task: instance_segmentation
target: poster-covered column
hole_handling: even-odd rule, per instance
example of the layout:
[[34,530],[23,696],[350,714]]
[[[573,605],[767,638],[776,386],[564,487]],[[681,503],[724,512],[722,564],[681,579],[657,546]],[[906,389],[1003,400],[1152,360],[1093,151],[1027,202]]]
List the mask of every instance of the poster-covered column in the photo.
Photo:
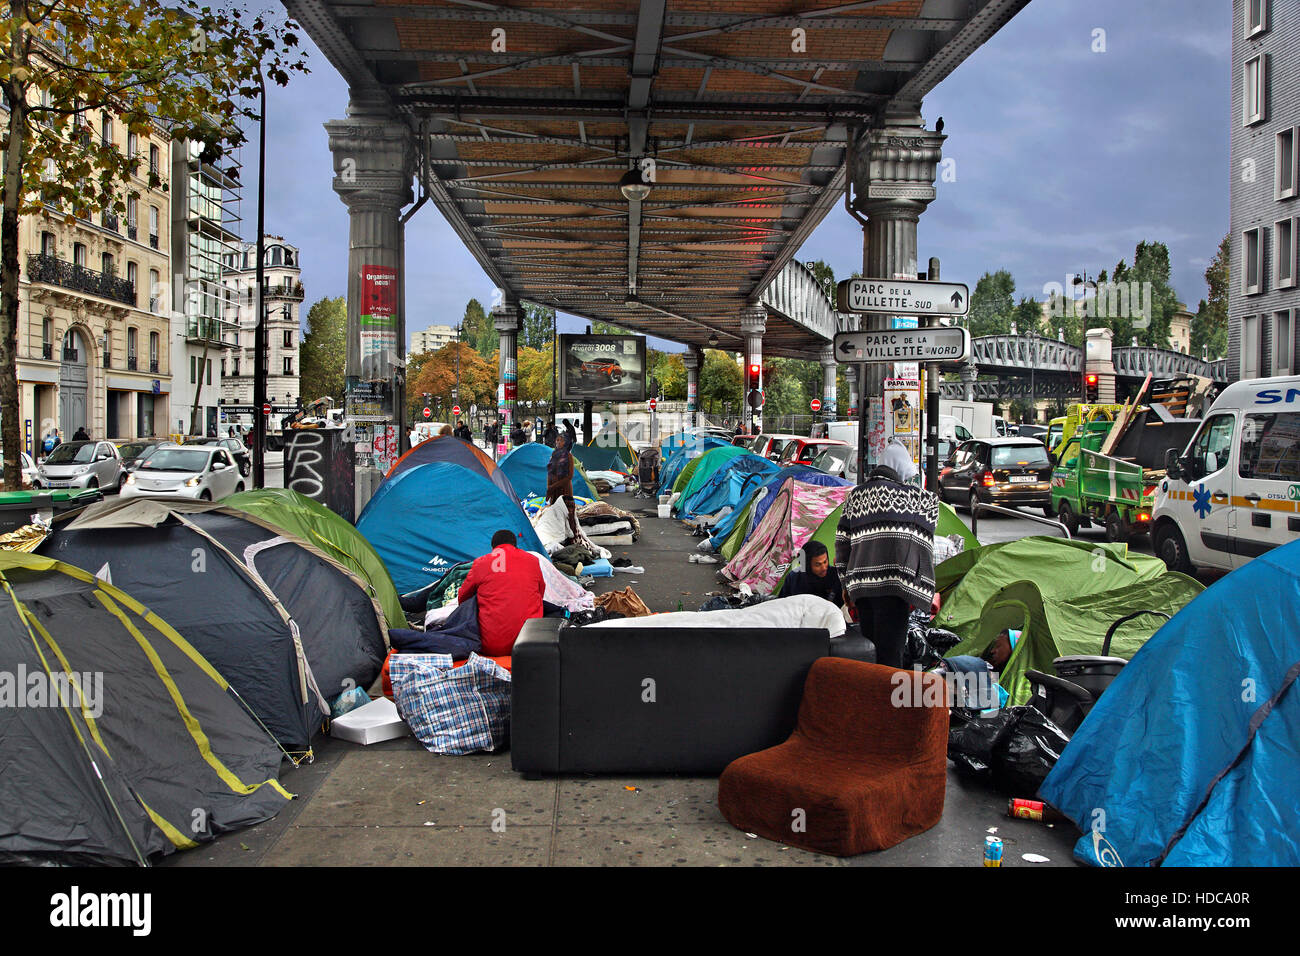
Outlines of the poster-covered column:
[[750,303],[741,313],[741,329],[745,337],[746,349],[744,364],[742,368],[742,387],[746,393],[742,395],[743,418],[747,432],[756,433],[762,428],[761,407],[755,409],[749,402],[748,370],[751,365],[757,365],[760,370],[756,389],[762,395],[764,387],[761,372],[763,359],[762,340],[766,330],[767,309],[760,303]]
[[344,414],[356,446],[356,513],[361,512],[401,447],[405,428],[405,324],[403,310],[404,250],[401,208],[413,201],[414,150],[409,126],[397,119],[383,96],[352,89],[345,119],[326,123],[335,174],[332,185],[349,210],[349,240]]
[[835,422],[837,418],[837,376],[838,364],[835,357],[833,344],[829,344],[823,348],[820,358],[823,374],[822,405],[822,420],[827,423]]
[[499,372],[497,396],[498,414],[507,451],[511,448],[510,433],[514,426],[518,376],[517,361],[517,339],[521,318],[521,309],[518,303],[506,300],[494,307],[490,313],[499,338]]
[[698,407],[699,375],[703,365],[704,358],[701,349],[692,347],[685,352],[683,357],[687,378],[687,428],[694,428],[698,426]]

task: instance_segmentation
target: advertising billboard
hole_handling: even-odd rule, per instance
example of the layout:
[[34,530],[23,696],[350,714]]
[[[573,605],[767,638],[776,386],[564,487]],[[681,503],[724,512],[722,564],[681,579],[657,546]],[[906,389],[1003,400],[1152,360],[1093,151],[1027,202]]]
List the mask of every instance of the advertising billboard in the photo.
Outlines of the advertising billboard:
[[565,335],[560,335],[560,353],[561,369],[559,398],[563,401],[644,401],[646,397],[646,348],[644,336],[624,335]]

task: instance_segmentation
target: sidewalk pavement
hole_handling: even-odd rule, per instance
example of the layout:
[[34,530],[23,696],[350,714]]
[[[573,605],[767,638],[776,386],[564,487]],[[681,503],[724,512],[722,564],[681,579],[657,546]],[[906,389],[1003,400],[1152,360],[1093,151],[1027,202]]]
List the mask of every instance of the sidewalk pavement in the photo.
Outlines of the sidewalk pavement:
[[[318,737],[315,763],[282,773],[282,784],[299,797],[273,820],[166,859],[168,866],[459,865],[587,866],[981,866],[984,837],[992,827],[1004,841],[1004,866],[1069,866],[1076,833],[1070,824],[1048,825],[1006,818],[1006,798],[961,779],[950,767],[944,817],[936,827],[889,850],[846,859],[825,856],[750,837],[728,824],[716,807],[717,778],[669,775],[565,776],[527,781],[511,770],[509,752],[448,757],[430,754],[410,737],[364,747]],[[632,586],[653,611],[697,608],[714,589],[717,565],[690,564],[686,557],[698,542],[679,521],[657,518],[653,500],[611,494],[609,502],[625,510],[643,512],[641,540],[613,552],[645,568],[645,575],[619,574],[596,582],[597,593]],[[1031,864],[1020,859],[1023,852],[1047,856],[1049,864]]]

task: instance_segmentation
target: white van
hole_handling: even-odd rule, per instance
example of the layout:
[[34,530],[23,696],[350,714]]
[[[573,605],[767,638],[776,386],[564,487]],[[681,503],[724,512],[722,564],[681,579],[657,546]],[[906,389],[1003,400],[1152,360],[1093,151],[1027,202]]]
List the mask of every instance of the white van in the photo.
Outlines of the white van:
[[[565,422],[571,422],[575,431],[577,444],[585,444],[585,438],[583,430],[583,413],[561,412],[554,416],[557,429],[564,430]],[[593,424],[597,424],[600,418],[599,414],[593,414]]]
[[1280,545],[1300,539],[1300,375],[1242,381],[1228,386],[1214,403],[1198,431],[1180,457],[1173,450],[1167,454],[1167,476],[1157,486],[1152,514],[1152,541],[1155,552],[1170,569],[1190,573],[1202,567],[1229,571]]

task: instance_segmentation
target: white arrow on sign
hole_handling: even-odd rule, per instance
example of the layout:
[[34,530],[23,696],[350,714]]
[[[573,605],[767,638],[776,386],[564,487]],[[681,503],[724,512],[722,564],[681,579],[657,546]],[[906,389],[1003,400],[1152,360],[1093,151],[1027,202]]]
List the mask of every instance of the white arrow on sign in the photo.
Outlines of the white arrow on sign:
[[939,327],[927,329],[900,329],[838,333],[834,340],[834,351],[837,361],[843,363],[886,363],[890,362],[941,363],[961,362],[970,357],[970,338],[967,329],[959,327]]
[[837,283],[837,309],[842,312],[929,316],[964,316],[969,311],[969,290],[966,284],[910,280],[853,278]]

